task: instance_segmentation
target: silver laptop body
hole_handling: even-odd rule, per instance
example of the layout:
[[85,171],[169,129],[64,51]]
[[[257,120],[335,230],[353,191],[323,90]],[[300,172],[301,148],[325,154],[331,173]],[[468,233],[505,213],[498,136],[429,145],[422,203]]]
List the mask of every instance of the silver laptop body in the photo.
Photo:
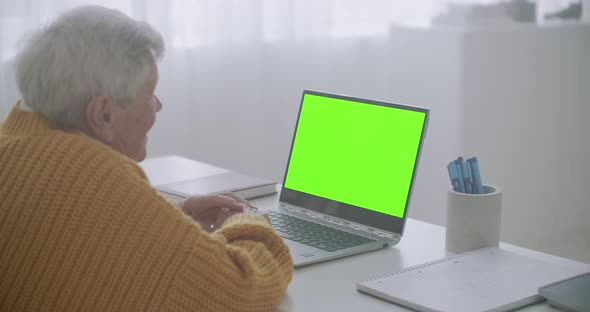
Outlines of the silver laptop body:
[[[296,267],[362,253],[395,245],[401,240],[406,219],[412,187],[415,179],[417,166],[426,131],[429,110],[422,108],[414,107],[305,90],[303,96],[288,163],[277,209],[270,213],[271,224],[288,245]],[[424,115],[424,121],[420,126],[420,133],[416,133],[417,147],[415,154],[415,161],[411,169],[411,177],[408,182],[407,197],[404,208],[402,206],[403,215],[397,216],[371,211],[370,207],[360,207],[331,198],[316,195],[288,187],[289,166],[293,160],[293,148],[300,123],[302,111],[308,96],[318,98],[324,97],[328,100],[345,100],[354,103],[384,106],[405,110],[411,110]],[[405,135],[403,132],[395,135]]]
[[287,203],[279,203],[277,210],[278,212],[332,228],[336,229],[370,239],[373,241],[354,246],[333,251],[327,251],[318,247],[310,246],[288,238],[291,234],[285,233],[275,228],[282,237],[289,247],[295,267],[298,267],[315,263],[380,249],[388,246],[392,246],[398,243],[402,236],[398,234],[381,230],[347,220],[320,213],[314,212],[304,208],[291,205]]

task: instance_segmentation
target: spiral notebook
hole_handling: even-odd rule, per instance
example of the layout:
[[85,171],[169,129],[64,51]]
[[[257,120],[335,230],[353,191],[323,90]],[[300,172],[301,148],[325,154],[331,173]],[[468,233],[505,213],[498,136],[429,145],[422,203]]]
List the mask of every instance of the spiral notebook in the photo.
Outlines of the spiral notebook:
[[562,310],[570,312],[590,312],[590,272],[583,274],[553,283],[539,288],[539,294],[547,299],[548,303]]
[[493,247],[482,249],[404,269],[400,271],[357,283],[357,290],[419,311],[506,311],[544,300],[538,294],[538,290],[541,286],[590,271],[590,266],[585,264],[560,265],[521,255],[498,248]]

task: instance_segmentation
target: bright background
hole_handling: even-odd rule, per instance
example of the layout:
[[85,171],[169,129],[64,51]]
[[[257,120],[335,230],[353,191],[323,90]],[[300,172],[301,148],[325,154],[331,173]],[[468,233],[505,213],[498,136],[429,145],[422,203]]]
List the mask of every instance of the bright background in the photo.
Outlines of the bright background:
[[[22,36],[69,8],[82,4],[92,3],[120,9],[135,18],[148,21],[163,34],[167,43],[167,53],[160,66],[160,82],[157,91],[165,106],[150,137],[149,156],[175,153],[244,172],[282,181],[302,89],[310,89],[427,107],[431,109],[431,118],[409,214],[413,218],[445,225],[446,192],[450,188],[445,165],[460,154],[465,157],[478,156],[484,183],[496,185],[503,190],[502,240],[527,247],[590,262],[590,142],[588,138],[590,109],[590,27],[587,22],[551,23],[538,18],[539,23],[516,24],[506,20],[496,20],[480,26],[465,25],[458,19],[444,26],[433,22],[435,16],[449,10],[448,4],[506,2],[502,1],[388,0],[132,0],[88,1],[64,0],[0,0],[0,116],[5,115],[19,96],[15,85],[11,62]],[[563,0],[537,0],[537,16],[572,2]]]

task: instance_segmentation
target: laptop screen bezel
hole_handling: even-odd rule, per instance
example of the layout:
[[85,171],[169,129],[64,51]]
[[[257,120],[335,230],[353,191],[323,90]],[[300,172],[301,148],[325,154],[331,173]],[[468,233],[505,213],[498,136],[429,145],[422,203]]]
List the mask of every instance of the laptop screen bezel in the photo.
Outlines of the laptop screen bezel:
[[[304,90],[302,95],[292,140],[291,147],[281,189],[279,201],[293,205],[301,208],[328,215],[360,224],[401,235],[403,232],[409,208],[411,196],[414,186],[420,157],[425,138],[429,115],[429,109],[420,107],[360,98],[309,90]],[[329,199],[295,190],[286,188],[285,185],[291,160],[295,138],[297,134],[301,113],[306,95],[313,95],[356,102],[402,109],[420,112],[425,114],[417,152],[403,215],[401,218]]]

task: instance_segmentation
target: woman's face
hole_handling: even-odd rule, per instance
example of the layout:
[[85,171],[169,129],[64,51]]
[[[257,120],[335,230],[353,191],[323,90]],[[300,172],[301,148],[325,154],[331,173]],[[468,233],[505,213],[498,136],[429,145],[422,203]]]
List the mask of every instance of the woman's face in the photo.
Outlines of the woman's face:
[[147,79],[141,86],[136,96],[131,102],[117,108],[116,118],[113,118],[113,139],[110,145],[115,149],[133,159],[139,162],[145,159],[146,156],[147,134],[155,122],[156,114],[162,109],[162,105],[158,98],[154,93],[158,80],[158,74],[157,65],[153,64]]

